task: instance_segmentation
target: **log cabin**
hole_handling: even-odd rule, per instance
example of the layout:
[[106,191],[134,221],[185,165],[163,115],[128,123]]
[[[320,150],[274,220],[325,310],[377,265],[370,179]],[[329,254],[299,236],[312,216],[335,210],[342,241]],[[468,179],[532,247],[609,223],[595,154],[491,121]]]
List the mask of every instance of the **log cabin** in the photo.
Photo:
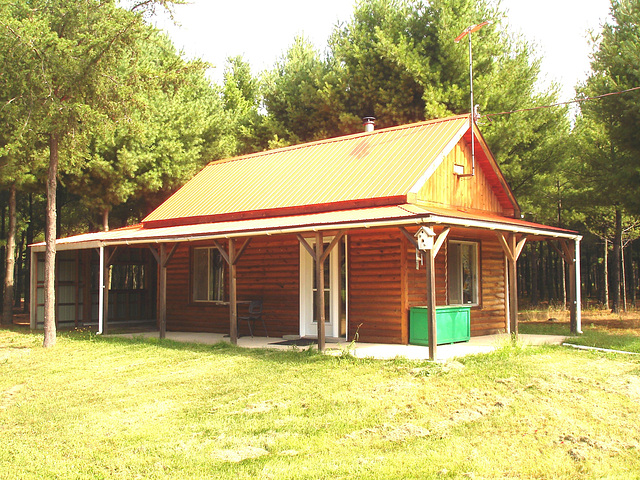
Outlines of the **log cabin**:
[[[471,337],[501,332],[517,333],[517,259],[526,241],[549,241],[570,266],[571,327],[580,332],[580,235],[575,232],[522,220],[520,208],[475,122],[467,114],[323,140],[212,162],[137,225],[104,232],[91,233],[57,240],[56,320],[60,325],[97,325],[102,333],[116,321],[154,320],[162,338],[167,330],[228,333],[232,342],[249,331],[237,318],[248,302],[259,299],[268,336],[316,337],[321,350],[326,338],[400,344],[412,343],[412,312],[426,306],[427,343],[435,356],[438,332],[437,309],[455,305],[465,312]],[[43,324],[44,243],[32,246],[31,325],[34,330]]]

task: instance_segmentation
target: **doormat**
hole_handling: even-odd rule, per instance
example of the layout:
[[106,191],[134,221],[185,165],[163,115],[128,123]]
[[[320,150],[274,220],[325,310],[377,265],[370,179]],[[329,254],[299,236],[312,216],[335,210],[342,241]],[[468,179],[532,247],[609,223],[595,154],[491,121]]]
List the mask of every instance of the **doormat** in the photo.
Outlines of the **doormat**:
[[286,340],[278,342],[270,343],[270,345],[296,346],[307,346],[315,344],[317,344],[317,340],[313,339],[301,338],[302,339]]

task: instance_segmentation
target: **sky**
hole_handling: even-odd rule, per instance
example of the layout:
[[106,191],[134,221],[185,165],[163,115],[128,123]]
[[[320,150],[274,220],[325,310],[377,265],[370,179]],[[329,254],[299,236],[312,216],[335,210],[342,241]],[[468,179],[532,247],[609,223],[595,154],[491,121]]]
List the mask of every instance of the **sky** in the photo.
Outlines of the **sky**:
[[[215,82],[221,83],[226,58],[240,54],[250,63],[254,75],[273,66],[293,42],[296,35],[303,35],[322,51],[326,48],[327,40],[336,24],[349,20],[356,0],[234,0],[191,0],[190,4],[177,6],[175,18],[178,26],[167,20],[159,20],[157,25],[167,31],[178,49],[183,49],[188,58],[199,57],[211,63],[215,68],[209,73]],[[599,31],[609,12],[609,0],[503,0],[501,5],[508,15],[509,28],[513,34],[521,33],[529,42],[533,43],[542,59],[543,86],[555,81],[561,85],[560,101],[574,99],[576,84],[587,77],[591,49],[589,30]]]

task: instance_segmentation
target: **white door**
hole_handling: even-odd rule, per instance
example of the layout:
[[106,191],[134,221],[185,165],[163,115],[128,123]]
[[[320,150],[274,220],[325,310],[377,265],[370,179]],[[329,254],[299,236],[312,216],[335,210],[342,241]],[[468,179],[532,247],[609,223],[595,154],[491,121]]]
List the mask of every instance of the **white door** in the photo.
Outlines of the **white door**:
[[[300,336],[317,337],[318,333],[317,324],[314,317],[316,284],[315,277],[315,262],[305,248],[301,246],[300,251]],[[325,305],[325,337],[340,337],[340,280],[339,249],[336,245],[325,261],[324,269],[325,277],[325,287],[324,291]],[[315,249],[315,239],[307,238],[307,242]],[[325,249],[330,243],[333,238],[324,238]]]

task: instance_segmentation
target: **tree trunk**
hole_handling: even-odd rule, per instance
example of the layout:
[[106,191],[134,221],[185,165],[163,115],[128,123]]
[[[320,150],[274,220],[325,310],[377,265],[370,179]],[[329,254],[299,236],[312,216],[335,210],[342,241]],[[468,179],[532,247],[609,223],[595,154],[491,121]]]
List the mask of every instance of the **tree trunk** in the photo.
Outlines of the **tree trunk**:
[[626,312],[627,310],[627,306],[626,283],[626,276],[624,242],[621,242],[620,248],[621,254],[621,292],[622,306],[622,310]]
[[[3,202],[1,207],[0,228],[0,238],[5,239],[6,237],[6,207],[3,197]],[[0,278],[4,278],[6,270],[6,265],[3,260],[0,264]],[[4,294],[4,281],[0,285],[0,299],[2,299],[0,303],[3,304]],[[6,258],[6,246],[2,245],[0,248],[0,258]]]
[[537,245],[533,244],[531,250],[531,263],[532,261],[531,270],[531,307],[537,307],[539,302],[538,283],[538,262],[538,252]]
[[56,233],[56,188],[57,184],[58,156],[59,138],[57,132],[50,134],[50,150],[49,167],[47,183],[47,202],[45,236],[46,245],[44,281],[44,338],[43,347],[48,348],[54,346],[56,342],[55,295]]
[[544,243],[540,243],[540,255],[541,271],[541,275],[543,280],[541,284],[541,297],[544,301],[548,302],[550,297],[549,280],[549,270],[548,255],[545,255],[545,248],[543,244]]
[[603,272],[603,303],[605,308],[609,308],[610,304],[609,291],[609,264],[608,245],[608,241],[605,237],[604,242],[604,249]]
[[103,210],[102,215],[102,225],[103,231],[109,231],[109,207],[105,207]]
[[615,231],[613,243],[613,253],[611,273],[611,290],[612,312],[616,313],[620,313],[620,274],[621,270],[620,266],[621,254],[620,250],[622,231],[622,217],[620,208],[616,206],[615,215]]
[[7,240],[6,251],[4,289],[3,307],[2,314],[2,325],[12,325],[13,321],[13,305],[14,283],[15,254],[16,232],[16,187],[12,183],[9,193],[9,228]]
[[592,272],[591,270],[592,266],[591,249],[589,248],[589,244],[585,242],[583,250],[585,257],[585,261],[584,278],[585,290],[586,298],[591,298],[593,295]]
[[[31,255],[27,253],[25,261],[26,267],[24,297],[25,299],[23,313],[30,313],[31,278],[30,276],[31,266]],[[33,244],[33,199],[32,194],[29,194],[29,223],[26,232],[26,246]]]
[[19,243],[17,246],[17,253],[16,258],[17,262],[16,267],[16,287],[14,290],[14,307],[19,309],[21,306],[22,295],[24,287],[24,270],[24,257],[25,259],[24,251],[26,250],[25,245],[25,240],[26,232],[23,230],[21,234],[21,238]]

